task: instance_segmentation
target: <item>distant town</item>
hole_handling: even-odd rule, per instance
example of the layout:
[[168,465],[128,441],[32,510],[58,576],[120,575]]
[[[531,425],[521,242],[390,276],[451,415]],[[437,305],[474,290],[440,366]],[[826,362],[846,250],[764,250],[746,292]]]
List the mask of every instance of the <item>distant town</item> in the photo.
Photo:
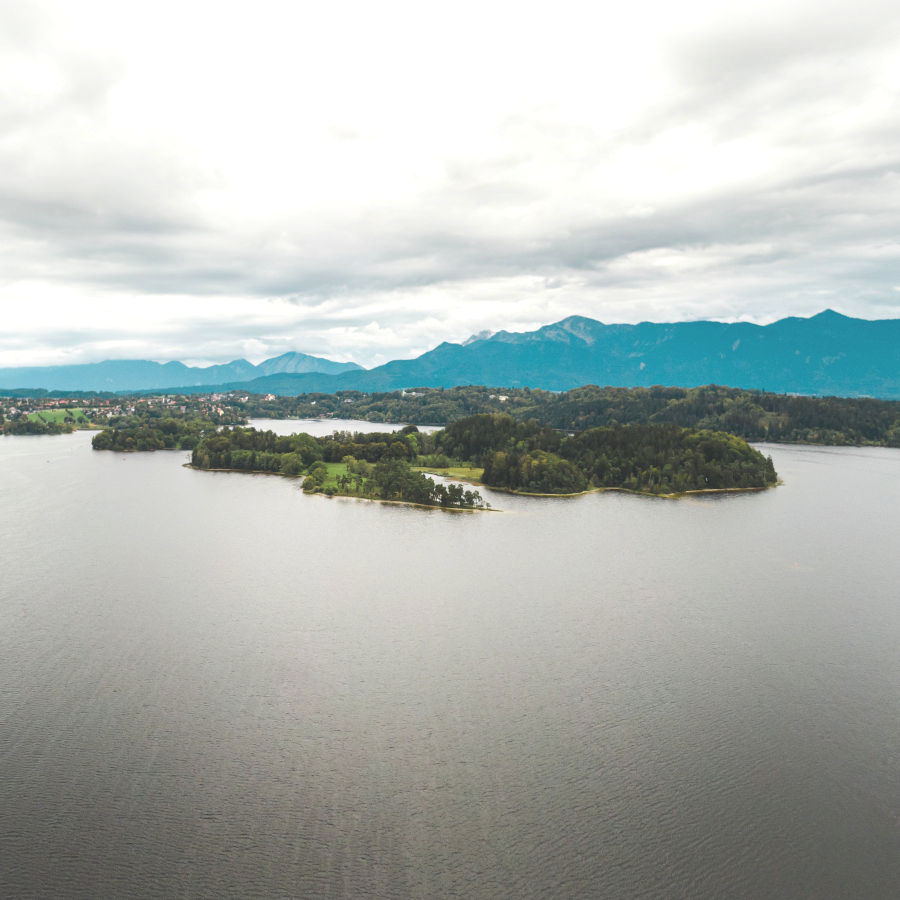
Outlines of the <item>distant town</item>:
[[[0,397],[0,430],[9,433],[45,433],[41,426],[45,426],[47,433],[57,433],[86,428],[103,428],[113,420],[135,415],[138,410],[154,410],[176,416],[183,416],[189,413],[211,419],[234,416],[237,412],[236,406],[248,403],[250,399],[247,395],[213,393],[206,395],[195,395],[188,398],[175,396],[105,397]],[[32,423],[32,429],[27,430],[22,427],[26,421]],[[3,428],[14,423],[19,427]]]

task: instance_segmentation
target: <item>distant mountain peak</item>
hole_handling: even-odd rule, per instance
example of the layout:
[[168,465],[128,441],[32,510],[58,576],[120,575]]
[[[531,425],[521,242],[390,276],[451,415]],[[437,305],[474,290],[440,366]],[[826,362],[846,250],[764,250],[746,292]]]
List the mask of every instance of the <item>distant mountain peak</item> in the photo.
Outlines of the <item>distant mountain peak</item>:
[[555,324],[568,330],[577,331],[586,328],[591,328],[605,324],[599,320],[580,315],[571,315],[561,320]]
[[534,336],[533,339],[544,340],[552,340],[567,343],[571,343],[573,339],[588,344],[593,344],[600,332],[607,327],[601,322],[581,315],[572,315],[555,323],[545,326],[529,334]]
[[278,374],[303,374],[315,372],[332,375],[340,374],[344,372],[363,369],[356,363],[340,363],[296,351],[289,351],[281,355],[264,361],[257,366],[257,375],[262,376]]
[[462,342],[461,346],[467,346],[478,341],[491,339],[490,338],[496,333],[488,329],[486,329],[474,334],[473,334]]
[[0,368],[0,389],[33,388],[51,390],[137,392],[184,387],[214,387],[224,383],[249,380],[261,376],[277,374],[309,374],[338,375],[363,369],[356,363],[341,363],[296,352],[289,352],[256,366],[244,359],[202,367],[190,367],[179,361],[158,362],[144,359],[122,359],[75,365],[36,367]]

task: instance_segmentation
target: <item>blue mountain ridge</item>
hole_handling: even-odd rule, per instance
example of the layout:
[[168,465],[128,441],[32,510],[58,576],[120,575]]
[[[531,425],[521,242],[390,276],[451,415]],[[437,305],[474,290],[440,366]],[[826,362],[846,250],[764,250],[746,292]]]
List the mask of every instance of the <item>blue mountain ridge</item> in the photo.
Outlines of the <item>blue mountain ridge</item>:
[[565,390],[587,384],[633,387],[659,384],[688,387],[712,383],[784,393],[900,399],[900,320],[861,320],[827,310],[809,318],[791,317],[766,325],[704,321],[670,323],[608,324],[577,315],[526,333],[501,332],[458,344],[445,342],[414,359],[392,361],[376,368],[330,376],[318,374],[278,375],[222,384],[221,388],[286,395],[315,392],[332,393],[342,390],[387,391],[417,387],[449,387],[468,384]]
[[348,390],[369,392],[418,387],[449,387],[468,384],[565,390],[587,384],[631,387],[661,385],[689,387],[712,383],[786,393],[900,399],[900,319],[862,320],[827,310],[808,318],[788,317],[767,325],[698,321],[669,323],[607,324],[582,316],[572,316],[529,332],[479,333],[461,344],[445,342],[413,359],[398,359],[366,371],[353,363],[337,363],[304,354],[288,353],[255,366],[244,360],[203,368],[190,368],[179,362],[161,364],[144,360],[106,362],[89,365],[0,370],[0,388],[44,388],[49,390],[156,391],[191,393],[234,390],[281,395]]
[[312,373],[335,374],[362,369],[355,363],[341,363],[297,352],[289,352],[255,365],[243,359],[206,367],[190,367],[180,362],[159,363],[147,360],[109,360],[97,363],[64,366],[0,368],[0,390],[32,388],[63,391],[133,392],[171,389],[180,386],[192,391],[196,388],[208,389],[227,381],[246,380],[289,373],[293,374]]

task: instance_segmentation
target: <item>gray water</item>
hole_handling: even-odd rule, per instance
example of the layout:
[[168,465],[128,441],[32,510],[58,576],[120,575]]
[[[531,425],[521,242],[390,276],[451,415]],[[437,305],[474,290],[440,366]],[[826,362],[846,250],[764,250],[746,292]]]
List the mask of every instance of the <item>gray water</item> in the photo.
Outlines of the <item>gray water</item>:
[[767,446],[785,483],[771,492],[669,501],[611,493],[556,501],[483,492],[503,513],[446,513],[302,494],[295,479],[186,470],[183,453],[121,454],[91,452],[89,435],[0,438],[0,895],[106,897],[896,897],[900,876],[900,451]]

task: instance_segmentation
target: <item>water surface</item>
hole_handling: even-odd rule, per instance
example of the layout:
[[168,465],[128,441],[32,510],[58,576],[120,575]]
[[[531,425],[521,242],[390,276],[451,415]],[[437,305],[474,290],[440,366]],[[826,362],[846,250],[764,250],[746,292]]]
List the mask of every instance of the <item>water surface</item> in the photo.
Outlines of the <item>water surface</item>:
[[766,446],[786,484],[768,492],[670,501],[611,493],[561,501],[482,492],[504,514],[449,513],[303,494],[294,479],[186,470],[183,453],[121,454],[92,452],[85,434],[0,440],[0,896],[669,897],[894,897],[900,878],[900,562],[900,451]]

